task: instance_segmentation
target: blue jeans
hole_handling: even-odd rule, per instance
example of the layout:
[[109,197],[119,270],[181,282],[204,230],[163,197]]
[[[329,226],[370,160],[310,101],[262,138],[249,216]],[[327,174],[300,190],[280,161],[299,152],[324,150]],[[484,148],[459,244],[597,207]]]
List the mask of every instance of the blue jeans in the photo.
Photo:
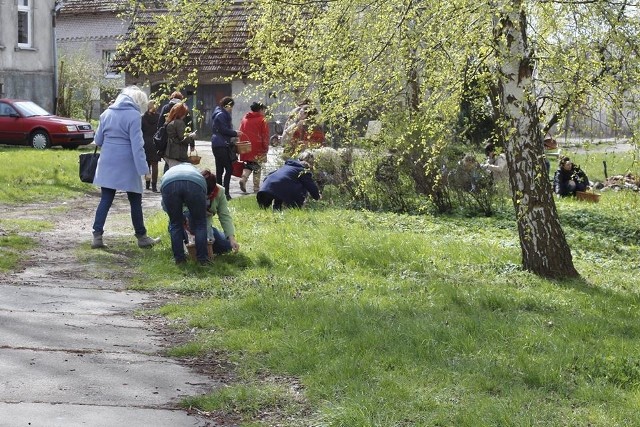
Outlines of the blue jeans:
[[189,210],[191,217],[190,227],[195,237],[196,256],[198,261],[206,261],[208,258],[206,220],[206,191],[199,185],[193,182],[185,180],[177,180],[163,186],[161,191],[163,204],[169,216],[169,231],[171,239],[172,252],[176,261],[181,261],[185,259],[183,243],[184,239],[184,223],[183,206],[186,206]]
[[[101,235],[104,231],[104,226],[107,216],[116,194],[116,190],[103,187],[101,189],[101,199],[96,211],[93,227],[94,232]],[[136,236],[142,236],[146,235],[146,229],[144,223],[142,207],[142,194],[133,192],[127,192],[127,195],[130,206],[131,217]]]
[[[211,236],[214,240],[212,247],[213,254],[221,254],[229,252],[233,249],[230,242],[223,232],[220,232],[219,230],[212,226],[210,232],[211,230]],[[190,215],[190,211],[184,212],[184,217],[191,229],[192,222],[191,213]],[[187,237],[186,232],[184,238],[187,242]]]
[[221,254],[229,252],[233,249],[230,242],[225,235],[214,227],[211,226],[214,239],[214,242],[212,246],[212,249],[215,254]]

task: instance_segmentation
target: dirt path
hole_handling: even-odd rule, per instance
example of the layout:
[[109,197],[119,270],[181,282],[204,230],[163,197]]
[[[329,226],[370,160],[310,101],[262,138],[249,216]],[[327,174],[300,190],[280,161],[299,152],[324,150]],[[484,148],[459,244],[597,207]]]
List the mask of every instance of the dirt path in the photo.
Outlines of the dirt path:
[[[162,356],[166,341],[158,328],[147,319],[135,318],[134,312],[149,304],[157,303],[159,295],[125,290],[126,261],[123,257],[122,268],[111,268],[110,264],[80,263],[76,254],[90,241],[92,217],[99,198],[97,191],[68,203],[37,204],[26,206],[0,206],[0,217],[45,220],[55,224],[54,230],[28,234],[38,242],[38,249],[24,253],[23,270],[0,276],[0,425],[59,426],[69,427],[80,426],[213,426],[213,422],[191,415],[177,407],[180,397],[208,392],[218,385],[214,379]],[[129,236],[133,250],[137,250],[128,212],[126,195],[118,193],[108,219],[105,236]],[[146,191],[143,197],[145,212],[159,208],[159,195]]]

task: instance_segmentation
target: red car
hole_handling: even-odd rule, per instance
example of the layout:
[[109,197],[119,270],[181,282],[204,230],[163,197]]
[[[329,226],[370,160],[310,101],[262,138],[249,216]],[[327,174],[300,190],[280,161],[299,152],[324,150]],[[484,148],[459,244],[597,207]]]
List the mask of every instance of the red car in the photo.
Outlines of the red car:
[[11,99],[0,99],[0,144],[8,144],[29,145],[38,149],[44,149],[53,146],[61,146],[67,148],[76,148],[81,145],[86,145],[92,143],[95,133],[89,123],[53,115],[31,101]]

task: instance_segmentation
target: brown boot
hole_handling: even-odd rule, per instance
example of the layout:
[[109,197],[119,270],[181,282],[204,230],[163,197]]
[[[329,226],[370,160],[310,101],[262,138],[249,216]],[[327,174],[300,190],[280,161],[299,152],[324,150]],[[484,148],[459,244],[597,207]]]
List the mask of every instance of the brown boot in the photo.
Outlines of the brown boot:
[[246,183],[252,171],[249,169],[243,169],[242,177],[240,178],[239,183],[240,188],[242,192],[246,193]]

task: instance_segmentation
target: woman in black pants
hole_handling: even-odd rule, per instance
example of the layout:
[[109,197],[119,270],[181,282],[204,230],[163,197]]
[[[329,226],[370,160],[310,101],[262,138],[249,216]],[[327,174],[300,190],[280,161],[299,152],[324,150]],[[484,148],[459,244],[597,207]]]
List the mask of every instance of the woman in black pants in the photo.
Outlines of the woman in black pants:
[[232,152],[231,143],[231,138],[239,136],[240,132],[233,129],[232,124],[232,118],[231,114],[234,104],[233,98],[227,96],[222,98],[219,104],[215,109],[212,116],[212,149],[215,160],[217,182],[224,187],[225,193],[227,200],[231,199],[229,190],[232,173],[232,162],[236,159],[236,155]]

